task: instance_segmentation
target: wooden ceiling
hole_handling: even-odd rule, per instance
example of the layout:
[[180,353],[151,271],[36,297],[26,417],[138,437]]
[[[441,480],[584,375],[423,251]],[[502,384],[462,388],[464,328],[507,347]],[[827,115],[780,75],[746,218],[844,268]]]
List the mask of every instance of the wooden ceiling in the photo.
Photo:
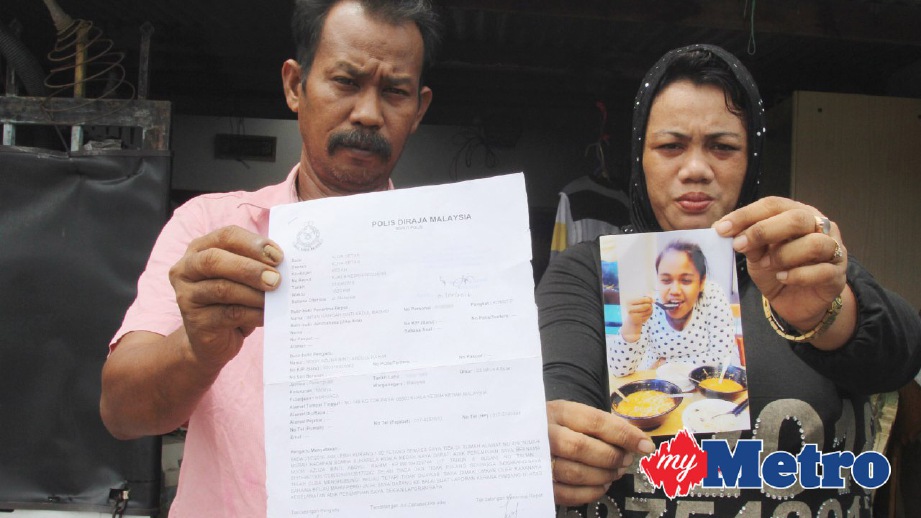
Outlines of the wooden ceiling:
[[[627,110],[643,72],[668,49],[692,43],[714,43],[739,55],[752,71],[769,106],[797,89],[921,97],[921,1],[771,0],[670,0],[635,2],[604,0],[436,0],[445,24],[446,36],[440,59],[428,78],[436,98],[427,123],[459,124],[492,111],[544,112],[593,108],[597,100]],[[277,118],[289,116],[281,95],[279,65],[293,53],[288,22],[291,0],[58,0],[62,8],[73,17],[92,21],[125,57],[127,80],[137,83],[141,26],[148,21],[153,27],[150,60],[150,98],[173,101],[175,113]],[[0,23],[21,23],[22,41],[44,66],[55,39],[54,27],[42,0],[7,0],[0,8]]]

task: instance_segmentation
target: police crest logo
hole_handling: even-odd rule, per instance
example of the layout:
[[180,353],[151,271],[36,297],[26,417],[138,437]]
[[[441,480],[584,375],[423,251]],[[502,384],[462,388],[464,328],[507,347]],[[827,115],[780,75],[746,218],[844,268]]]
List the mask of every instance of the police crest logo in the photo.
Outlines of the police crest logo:
[[305,251],[310,251],[319,247],[322,243],[320,232],[312,222],[308,222],[298,233],[294,245],[298,250]]

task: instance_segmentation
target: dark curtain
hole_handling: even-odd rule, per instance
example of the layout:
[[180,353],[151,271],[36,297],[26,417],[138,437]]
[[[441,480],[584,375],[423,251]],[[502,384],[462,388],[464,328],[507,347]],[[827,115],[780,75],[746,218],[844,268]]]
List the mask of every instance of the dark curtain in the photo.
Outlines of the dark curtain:
[[100,374],[109,343],[136,291],[136,281],[167,215],[171,158],[168,152],[114,151],[106,152],[56,153],[43,150],[0,146],[0,508],[112,512],[115,504],[112,490],[128,489],[127,515],[155,515],[159,506],[160,478],[160,438],[156,437],[120,442],[109,435],[99,417]]

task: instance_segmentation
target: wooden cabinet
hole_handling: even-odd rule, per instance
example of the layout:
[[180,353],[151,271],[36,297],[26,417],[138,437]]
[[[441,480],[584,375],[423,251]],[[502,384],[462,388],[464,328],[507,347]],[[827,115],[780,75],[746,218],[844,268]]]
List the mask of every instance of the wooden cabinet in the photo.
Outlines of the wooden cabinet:
[[915,308],[921,308],[921,99],[913,99],[799,91],[769,112],[765,168],[764,192],[789,196],[819,208],[839,225],[848,251],[871,271],[883,285],[905,297]]

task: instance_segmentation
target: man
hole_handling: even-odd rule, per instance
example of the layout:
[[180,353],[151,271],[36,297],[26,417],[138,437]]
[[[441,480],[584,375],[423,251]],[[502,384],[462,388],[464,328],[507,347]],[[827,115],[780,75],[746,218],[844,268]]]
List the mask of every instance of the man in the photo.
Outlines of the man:
[[283,259],[282,249],[266,237],[270,207],[283,203],[389,189],[392,170],[409,135],[416,130],[431,101],[432,91],[422,85],[422,73],[437,41],[437,20],[426,0],[296,0],[292,26],[298,47],[297,59],[284,62],[282,76],[287,104],[297,115],[303,144],[300,161],[283,183],[252,193],[237,192],[199,197],[178,209],[159,237],[138,286],[138,295],[114,339],[102,375],[101,415],[111,434],[124,439],[167,433],[188,422],[188,431],[178,491],[170,512],[173,517],[258,517],[266,514],[262,376],[264,294],[283,282],[276,268]]

